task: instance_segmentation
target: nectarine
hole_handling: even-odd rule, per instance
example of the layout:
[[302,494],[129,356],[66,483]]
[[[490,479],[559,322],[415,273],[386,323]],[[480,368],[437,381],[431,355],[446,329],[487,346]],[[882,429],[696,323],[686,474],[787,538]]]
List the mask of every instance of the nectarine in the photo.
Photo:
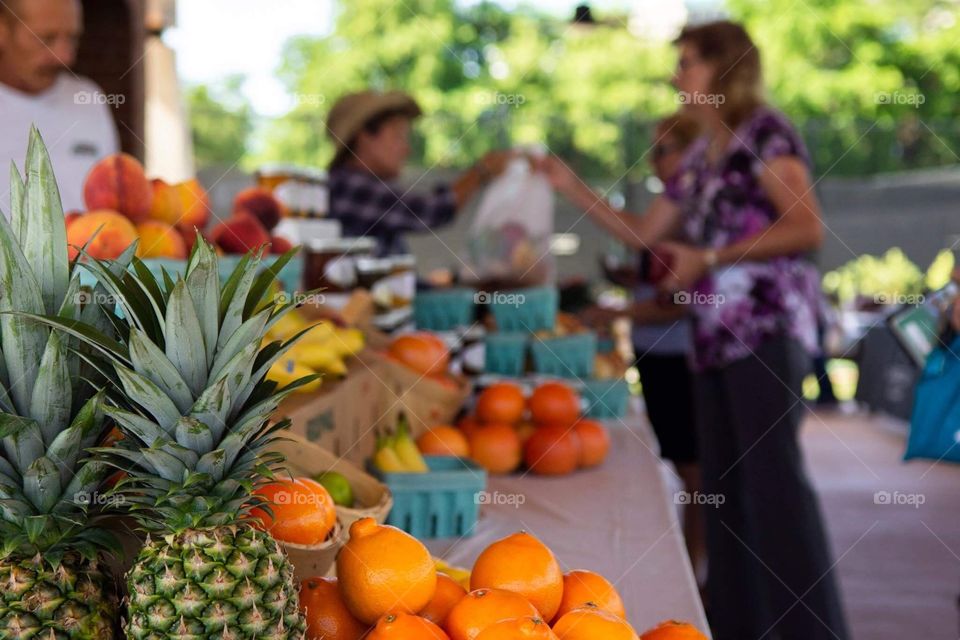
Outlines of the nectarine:
[[271,253],[276,254],[281,254],[285,253],[293,248],[293,246],[291,242],[285,238],[280,236],[273,236],[270,238],[271,246]]
[[89,241],[86,251],[92,258],[103,259],[116,259],[138,236],[136,229],[129,219],[114,211],[102,210],[87,213],[75,219],[67,230],[67,238],[70,260],[74,259],[82,247]]
[[183,238],[175,228],[167,223],[156,220],[150,220],[137,225],[137,231],[140,237],[140,241],[137,248],[137,256],[143,258],[160,258],[183,259],[187,256],[186,246]]
[[250,214],[240,213],[217,225],[211,232],[211,237],[215,244],[229,254],[243,254],[258,248],[264,244],[270,242],[270,237],[257,218]]
[[183,209],[179,193],[176,188],[170,185],[161,179],[152,179],[151,184],[153,195],[152,205],[150,211],[150,218],[171,225],[177,225],[180,221]]
[[233,205],[234,214],[243,211],[251,214],[257,218],[266,230],[271,231],[278,223],[284,211],[281,204],[270,191],[261,187],[250,187],[241,191],[236,195]]
[[108,156],[95,164],[86,177],[84,188],[84,201],[89,211],[108,210],[119,212],[134,222],[139,222],[147,219],[152,206],[153,191],[145,175],[143,167],[137,159],[127,154],[120,153]]
[[205,228],[210,214],[210,206],[208,194],[195,178],[178,184],[175,187],[181,201],[181,216],[177,226],[192,231],[195,227],[201,229]]

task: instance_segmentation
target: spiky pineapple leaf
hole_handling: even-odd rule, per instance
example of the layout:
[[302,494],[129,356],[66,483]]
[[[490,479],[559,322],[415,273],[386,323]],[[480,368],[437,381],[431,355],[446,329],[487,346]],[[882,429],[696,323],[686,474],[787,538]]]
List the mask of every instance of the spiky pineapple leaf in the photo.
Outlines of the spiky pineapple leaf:
[[23,208],[24,188],[24,183],[15,162],[11,159],[10,168],[10,197],[11,213],[10,217],[12,228],[16,237],[19,239],[23,237],[23,226],[25,222],[25,216]]
[[162,351],[138,329],[131,328],[128,345],[131,360],[135,371],[152,381],[169,396],[180,412],[187,412],[194,402],[194,396],[178,370],[163,351]]
[[248,317],[258,309],[265,301],[273,283],[278,277],[282,270],[298,252],[300,248],[294,248],[280,256],[268,266],[261,271],[255,280],[247,297],[244,312],[244,317]]
[[216,356],[210,369],[209,379],[216,380],[229,362],[240,352],[244,350],[250,345],[258,345],[264,331],[267,322],[270,317],[271,311],[266,309],[243,322],[217,351]]
[[212,450],[216,443],[213,432],[210,426],[194,418],[188,417],[183,417],[175,424],[175,432],[176,442],[187,449],[195,452],[200,456],[204,455]]
[[5,456],[17,469],[21,475],[25,473],[30,464],[42,455],[45,449],[40,427],[35,421],[11,414],[1,414],[0,419],[0,433],[5,433],[2,442]]
[[186,282],[199,320],[205,348],[206,366],[208,370],[213,362],[217,346],[220,323],[219,316],[220,280],[216,255],[211,247],[205,242],[199,242],[195,245],[188,264],[186,275]]
[[220,310],[222,319],[217,348],[221,349],[227,341],[248,316],[244,315],[246,300],[254,281],[259,260],[247,253],[241,260],[228,279],[221,294]]
[[41,358],[46,345],[50,329],[11,312],[20,312],[43,315],[46,311],[41,291],[30,265],[22,251],[7,220],[0,215],[0,289],[3,293],[0,297],[0,342],[3,346],[3,354],[9,379],[9,390],[14,406],[18,413],[28,414],[30,401]]
[[24,494],[40,513],[49,513],[59,501],[61,494],[62,487],[60,479],[60,474],[55,463],[45,456],[41,456],[32,462],[23,475],[23,482]]
[[231,411],[231,397],[228,380],[224,378],[207,388],[190,410],[188,417],[206,425],[211,431],[215,440],[219,441],[227,425],[227,420]]
[[[120,362],[129,364],[129,355],[125,346],[85,322],[54,316],[45,316],[16,311],[9,314],[23,319],[28,322],[33,321],[37,324],[44,325],[64,332],[81,340],[84,344],[94,347],[105,355]],[[38,364],[43,352],[37,359]]]
[[158,442],[169,438],[169,434],[156,423],[138,414],[112,407],[105,409],[105,414],[114,419],[124,432],[136,438],[146,447],[152,447]]
[[180,416],[180,412],[170,398],[155,384],[148,379],[132,370],[115,363],[115,369],[127,397],[148,412],[167,433]]
[[50,332],[47,345],[41,360],[31,400],[29,415],[40,424],[45,443],[50,444],[57,435],[67,427],[71,417],[72,395],[72,383],[68,363],[68,355],[61,336],[56,332]]
[[33,267],[47,314],[56,313],[67,290],[69,279],[69,263],[64,215],[59,191],[48,152],[36,127],[31,127],[25,164],[25,177],[22,207],[24,217],[20,241],[26,261]]
[[199,357],[205,350],[200,322],[186,283],[183,279],[179,279],[169,297],[166,316],[167,338],[165,353],[186,382],[194,397],[198,396],[202,393],[207,381],[207,368],[205,358]]

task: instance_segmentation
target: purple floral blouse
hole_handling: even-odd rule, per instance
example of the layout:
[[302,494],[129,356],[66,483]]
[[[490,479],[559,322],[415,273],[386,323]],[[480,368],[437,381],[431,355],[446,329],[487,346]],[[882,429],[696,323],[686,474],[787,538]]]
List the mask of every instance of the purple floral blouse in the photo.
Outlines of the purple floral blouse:
[[[699,370],[723,367],[748,356],[766,339],[782,336],[796,339],[812,354],[818,351],[817,328],[819,289],[819,274],[807,257],[797,255],[758,262],[743,261],[718,268],[699,281],[687,295],[694,321],[694,367]],[[708,163],[706,155],[708,140],[701,137],[690,146],[678,172],[666,185],[666,196],[681,207],[685,240],[697,246],[720,248],[760,234],[777,218],[777,211],[760,186],[759,177],[765,163],[782,156],[796,156],[809,163],[807,151],[798,133],[782,114],[768,107],[760,107],[737,128],[721,160],[714,165]]]

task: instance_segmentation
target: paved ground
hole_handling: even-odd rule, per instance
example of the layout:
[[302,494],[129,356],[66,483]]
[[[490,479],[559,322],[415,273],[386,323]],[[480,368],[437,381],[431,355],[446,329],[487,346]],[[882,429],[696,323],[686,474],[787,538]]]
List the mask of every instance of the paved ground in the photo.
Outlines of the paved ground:
[[802,435],[808,464],[821,497],[830,532],[851,627],[855,640],[899,640],[907,638],[930,640],[955,640],[960,637],[958,598],[960,594],[960,466],[919,462],[902,463],[904,440],[903,427],[887,419],[860,414],[846,415],[836,412],[819,412],[809,417]]

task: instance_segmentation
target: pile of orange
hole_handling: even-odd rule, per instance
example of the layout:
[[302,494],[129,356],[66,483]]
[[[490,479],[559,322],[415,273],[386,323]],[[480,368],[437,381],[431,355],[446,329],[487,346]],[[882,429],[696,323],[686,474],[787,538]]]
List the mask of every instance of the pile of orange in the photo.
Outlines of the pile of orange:
[[599,466],[609,453],[610,441],[606,427],[598,421],[582,418],[580,397],[574,389],[561,382],[547,382],[537,387],[527,400],[520,386],[507,382],[499,382],[488,387],[478,396],[474,415],[463,418],[457,426],[466,444],[447,425],[436,427],[423,436],[418,443],[422,452],[437,455],[457,455],[464,457],[463,450],[478,464],[492,474],[511,473],[524,464],[532,473],[544,475],[565,475],[578,469]]
[[[641,640],[626,618],[623,602],[614,585],[596,573],[581,570],[563,573],[552,551],[537,538],[522,531],[490,544],[478,557],[470,573],[469,593],[455,580],[435,570],[435,564],[426,548],[410,534],[367,518],[356,521],[350,528],[350,539],[337,557],[337,578],[310,578],[301,584],[300,603],[308,622],[307,640],[602,640]],[[689,623],[667,621],[643,634],[642,640],[707,640],[705,636]]]

